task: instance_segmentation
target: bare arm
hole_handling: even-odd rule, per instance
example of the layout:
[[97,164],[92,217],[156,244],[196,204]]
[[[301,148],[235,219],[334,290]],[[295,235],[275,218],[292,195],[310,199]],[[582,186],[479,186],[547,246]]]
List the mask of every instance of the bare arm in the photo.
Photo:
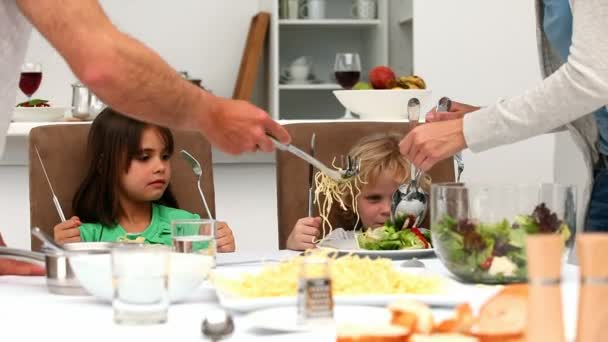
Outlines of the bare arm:
[[[272,144],[264,135],[269,132],[284,142],[289,140],[288,135],[263,111],[245,102],[220,98],[206,92],[184,80],[156,53],[141,43],[118,30],[104,13],[97,0],[16,0],[22,12],[65,59],[76,76],[107,104],[119,111],[142,120],[173,128],[200,131],[214,144],[228,152],[235,153],[254,150],[259,146],[262,150],[272,150]],[[246,128],[239,120],[249,121]]]

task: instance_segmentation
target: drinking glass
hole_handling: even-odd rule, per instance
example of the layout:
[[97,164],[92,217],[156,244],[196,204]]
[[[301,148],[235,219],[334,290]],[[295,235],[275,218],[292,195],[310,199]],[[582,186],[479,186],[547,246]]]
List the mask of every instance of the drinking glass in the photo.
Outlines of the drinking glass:
[[40,63],[35,63],[27,62],[22,65],[20,79],[19,83],[19,87],[24,94],[28,97],[28,101],[31,100],[32,95],[37,91],[40,85],[42,78],[42,67]]
[[173,220],[171,223],[172,238],[174,251],[180,253],[191,253],[210,256],[215,260],[216,250],[216,242],[215,238],[217,229],[217,221],[210,219],[194,219],[192,220]]
[[159,245],[146,245],[120,244],[111,250],[113,285],[113,299],[114,321],[118,324],[127,324],[142,325],[166,323],[169,305],[168,281],[170,254],[170,248]]
[[[334,72],[336,80],[341,87],[345,89],[352,89],[355,84],[359,81],[361,72],[361,65],[360,58],[358,53],[337,53],[335,59]],[[344,118],[342,119],[353,119],[354,117],[347,108]]]

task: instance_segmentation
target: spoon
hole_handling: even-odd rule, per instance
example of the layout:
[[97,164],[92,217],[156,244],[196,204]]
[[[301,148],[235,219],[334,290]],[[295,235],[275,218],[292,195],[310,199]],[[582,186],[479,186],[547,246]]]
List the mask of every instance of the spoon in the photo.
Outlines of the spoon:
[[401,263],[400,267],[421,268],[425,268],[425,264],[421,261],[416,258],[412,258]]
[[[412,164],[412,167],[414,176],[406,188],[404,184],[399,188],[393,197],[394,203],[393,202],[394,209],[392,215],[393,217],[404,216],[414,216],[415,218],[414,226],[419,227],[420,223],[423,221],[428,209],[428,195],[422,191],[419,186],[419,179],[423,173]],[[417,125],[420,113],[420,102],[417,98],[413,98],[408,101],[408,114],[409,124],[412,130]]]
[[[457,182],[460,182],[461,175],[464,170],[464,164],[462,156],[462,152],[460,151],[454,155],[454,158],[456,162],[457,166]],[[450,109],[452,104],[451,100],[447,97],[443,97],[438,101],[437,108],[437,112],[449,112]]]
[[56,252],[65,253],[66,251],[65,249],[56,243],[53,239],[40,229],[38,227],[34,227],[31,231],[31,234],[43,242],[44,245]]
[[220,309],[216,309],[208,313],[203,320],[201,328],[203,336],[212,341],[219,341],[230,336],[234,331],[234,322],[232,317],[226,310]]

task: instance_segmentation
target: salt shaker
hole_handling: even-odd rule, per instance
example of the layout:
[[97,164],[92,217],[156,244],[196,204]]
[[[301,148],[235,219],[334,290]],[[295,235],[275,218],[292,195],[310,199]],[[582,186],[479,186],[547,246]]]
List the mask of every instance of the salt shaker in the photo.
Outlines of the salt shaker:
[[526,329],[526,341],[532,342],[542,341],[565,342],[562,308],[561,285],[561,267],[564,242],[560,234],[536,234],[527,236],[526,245],[529,290],[528,295],[528,321]]
[[83,119],[88,118],[89,114],[90,93],[88,88],[83,84],[79,82],[72,84],[72,117]]
[[577,335],[576,342],[594,342],[605,341],[608,334],[608,234],[604,233],[586,233],[578,236],[577,241],[577,254],[580,267],[580,281]]
[[308,324],[329,323],[333,322],[333,306],[332,286],[328,258],[323,256],[309,255],[304,257],[300,266],[298,285],[298,303],[297,307],[298,315],[298,324]]

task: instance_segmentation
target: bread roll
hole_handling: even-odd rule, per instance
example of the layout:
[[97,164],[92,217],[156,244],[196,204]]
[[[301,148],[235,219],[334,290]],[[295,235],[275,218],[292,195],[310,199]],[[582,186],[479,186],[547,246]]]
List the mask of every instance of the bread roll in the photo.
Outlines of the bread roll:
[[476,322],[471,330],[471,334],[477,337],[483,342],[507,342],[524,341],[524,335],[527,319],[527,309],[528,287],[524,284],[507,286],[496,295],[488,300],[481,308]]
[[432,332],[434,325],[433,315],[431,309],[425,304],[413,300],[401,299],[388,306],[392,316],[391,324],[398,325],[404,327],[415,333],[428,334]]

